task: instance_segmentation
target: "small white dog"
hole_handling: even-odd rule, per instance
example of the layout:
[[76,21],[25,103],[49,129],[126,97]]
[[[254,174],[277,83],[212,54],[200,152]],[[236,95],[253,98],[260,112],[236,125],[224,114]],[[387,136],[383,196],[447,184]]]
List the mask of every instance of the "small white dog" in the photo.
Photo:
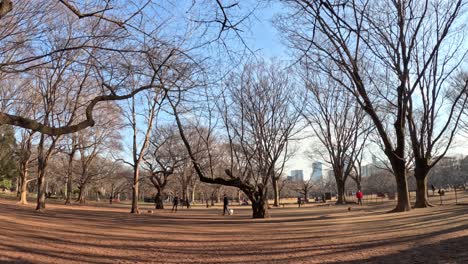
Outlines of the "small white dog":
[[228,213],[229,211],[229,215],[233,215],[234,211],[233,209],[229,209]]

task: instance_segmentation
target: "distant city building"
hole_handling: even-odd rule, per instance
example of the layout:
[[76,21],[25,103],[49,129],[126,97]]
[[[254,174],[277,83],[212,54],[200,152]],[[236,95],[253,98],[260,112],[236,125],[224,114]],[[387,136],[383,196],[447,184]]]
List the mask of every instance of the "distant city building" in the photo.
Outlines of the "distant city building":
[[323,177],[322,164],[321,162],[314,162],[312,165],[312,172],[311,177],[313,181],[320,181],[322,178]]
[[381,172],[387,170],[385,169],[389,167],[389,164],[387,164],[383,161],[378,159],[375,155],[372,155],[372,163],[365,165],[361,167],[361,171],[362,177],[367,177],[372,176],[372,175],[381,173]]
[[304,170],[292,170],[290,173],[290,177],[287,178],[290,179],[292,181],[296,182],[300,182],[304,180],[303,171]]
[[[459,167],[462,162],[462,159],[452,156],[444,156],[446,157],[442,157],[436,166],[441,168],[445,167],[446,168],[455,168]],[[434,158],[439,158],[437,157],[436,157]]]

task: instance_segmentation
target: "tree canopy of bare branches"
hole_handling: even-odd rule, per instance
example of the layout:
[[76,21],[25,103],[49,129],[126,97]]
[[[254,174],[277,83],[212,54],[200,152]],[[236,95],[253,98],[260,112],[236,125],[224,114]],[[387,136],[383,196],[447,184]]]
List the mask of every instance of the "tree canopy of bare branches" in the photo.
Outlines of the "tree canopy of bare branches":
[[[437,94],[438,88],[456,63],[447,63],[445,68],[441,64],[452,58],[453,50],[462,47],[462,40],[455,38],[462,28],[463,11],[466,4],[463,0],[453,1],[430,0],[426,1],[346,1],[340,0],[322,1],[296,1],[283,1],[293,10],[279,24],[293,49],[297,50],[298,59],[308,66],[311,72],[317,72],[333,79],[351,94],[372,120],[394,172],[398,191],[398,202],[394,211],[405,211],[410,210],[407,179],[405,170],[408,126],[413,127],[412,130],[427,129],[425,125],[415,127],[416,122],[410,119],[416,115],[415,104],[424,108],[424,102],[416,104],[418,97],[426,101],[427,113],[433,113],[431,105],[427,100]],[[451,120],[454,114],[448,113]],[[428,78],[434,81],[427,83]],[[458,53],[456,60],[460,58]]]

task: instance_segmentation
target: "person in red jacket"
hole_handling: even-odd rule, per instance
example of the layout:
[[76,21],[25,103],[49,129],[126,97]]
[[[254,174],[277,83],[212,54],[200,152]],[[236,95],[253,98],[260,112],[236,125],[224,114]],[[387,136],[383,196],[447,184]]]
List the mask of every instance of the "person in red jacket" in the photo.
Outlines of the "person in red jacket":
[[358,204],[362,206],[362,202],[363,194],[361,191],[362,190],[358,190],[357,194],[356,192],[356,197],[358,200]]

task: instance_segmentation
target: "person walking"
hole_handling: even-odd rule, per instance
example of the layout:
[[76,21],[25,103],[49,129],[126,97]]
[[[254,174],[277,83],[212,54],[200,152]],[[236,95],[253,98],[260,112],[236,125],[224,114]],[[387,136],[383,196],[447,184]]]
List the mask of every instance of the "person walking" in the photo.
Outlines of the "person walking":
[[363,194],[361,191],[362,190],[358,190],[357,194],[356,192],[356,197],[358,200],[358,204],[362,206],[362,202]]
[[172,212],[177,212],[179,200],[178,196],[175,196],[173,200],[173,203]]
[[301,196],[298,196],[297,198],[298,208],[300,208],[302,204]]
[[229,212],[228,208],[229,202],[228,198],[224,193],[223,202],[223,216],[227,213],[229,216]]

